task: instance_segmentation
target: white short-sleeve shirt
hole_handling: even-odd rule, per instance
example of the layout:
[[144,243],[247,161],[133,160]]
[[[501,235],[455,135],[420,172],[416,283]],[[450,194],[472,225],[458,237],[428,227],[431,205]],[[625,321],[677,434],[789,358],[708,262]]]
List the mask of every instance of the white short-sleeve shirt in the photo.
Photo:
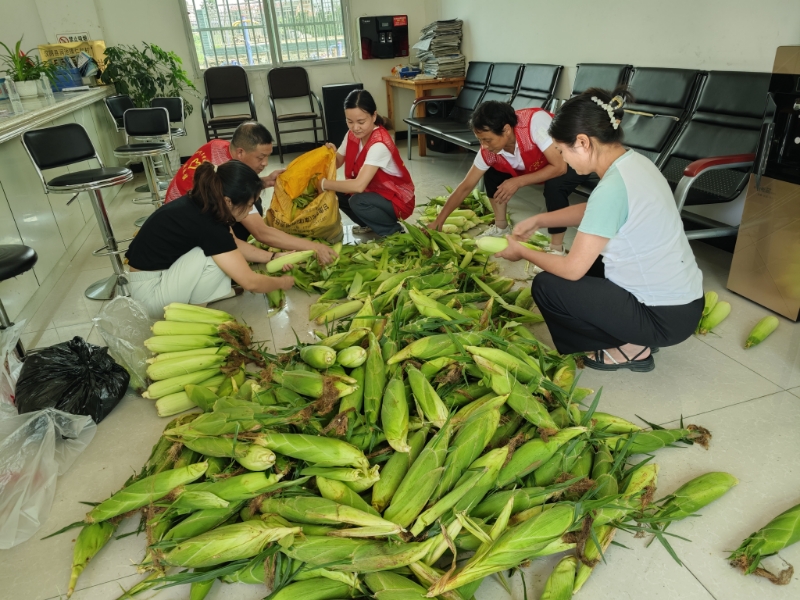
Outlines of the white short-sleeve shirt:
[[[542,110],[537,112],[532,116],[529,129],[531,137],[534,142],[542,152],[549,148],[553,142],[552,138],[549,136],[548,131],[552,118],[546,111]],[[521,171],[525,169],[524,163],[517,143],[513,154],[502,149],[498,154],[504,157],[511,167],[516,170]],[[489,167],[484,160],[480,150],[476,155],[473,164],[478,169],[485,172]]]
[[[364,163],[366,165],[376,166],[390,175],[397,177],[401,177],[402,173],[395,162],[389,149],[384,143],[379,142],[372,145],[367,154]],[[337,151],[340,156],[346,156],[346,152],[349,134],[344,139]],[[359,153],[363,150],[364,144],[360,140],[359,147]]]

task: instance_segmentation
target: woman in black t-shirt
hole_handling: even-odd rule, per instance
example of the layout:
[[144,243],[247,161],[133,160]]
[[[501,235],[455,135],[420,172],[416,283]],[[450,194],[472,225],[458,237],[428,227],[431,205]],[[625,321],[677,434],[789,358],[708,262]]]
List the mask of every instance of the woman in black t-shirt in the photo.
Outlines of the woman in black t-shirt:
[[161,207],[148,218],[127,251],[132,297],[143,304],[154,318],[163,315],[163,307],[172,302],[205,304],[231,295],[231,279],[247,291],[264,293],[280,289],[288,290],[295,283],[292,276],[270,277],[254,273],[247,262],[265,263],[282,254],[261,250],[235,237],[230,227],[248,215],[263,186],[257,174],[248,166],[238,161],[231,161],[217,167],[206,161],[196,169],[193,189],[186,195]]

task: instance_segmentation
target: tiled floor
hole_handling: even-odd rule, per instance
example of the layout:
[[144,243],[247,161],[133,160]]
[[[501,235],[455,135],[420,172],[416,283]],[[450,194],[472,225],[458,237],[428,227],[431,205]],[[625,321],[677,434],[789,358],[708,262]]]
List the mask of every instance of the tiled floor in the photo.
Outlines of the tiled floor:
[[[705,286],[733,305],[732,315],[711,335],[692,338],[677,347],[665,348],[656,356],[657,370],[644,374],[582,371],[581,385],[603,390],[601,409],[634,420],[639,417],[673,426],[682,418],[710,429],[714,435],[709,451],[696,447],[659,451],[659,496],[666,495],[684,482],[706,471],[725,470],[741,481],[726,497],[702,511],[702,517],[686,520],[669,528],[677,536],[671,542],[685,565],[677,565],[657,543],[646,549],[644,540],[618,535],[606,558],[577,597],[614,600],[629,598],[720,600],[786,600],[800,598],[800,571],[787,587],[776,587],[762,579],[741,576],[725,562],[726,552],[775,515],[800,501],[800,326],[782,318],[779,328],[763,345],[746,351],[741,347],[750,329],[768,311],[725,290],[731,255],[698,242],[692,245],[704,274]],[[102,500],[144,462],[165,423],[156,416],[151,402],[130,394],[100,426],[93,443],[59,482],[51,513],[40,529],[42,536],[81,518],[87,508],[78,502]],[[103,304],[83,298],[85,286],[111,273],[106,259],[91,257],[91,250],[101,245],[95,231],[38,310],[29,319],[23,340],[29,347],[50,345],[79,334],[94,343],[102,343],[91,321]],[[9,551],[0,551],[0,596],[30,600],[54,599],[66,590],[74,531],[45,541],[35,538]],[[289,292],[287,308],[267,319],[264,297],[250,294],[216,304],[248,322],[270,351],[312,339],[307,307],[315,299],[295,289]],[[81,600],[111,600],[140,579],[133,565],[142,557],[143,541],[133,535],[111,543],[85,570],[74,598]],[[415,158],[408,164],[417,187],[418,201],[444,192],[443,185],[455,185],[469,168],[471,154],[432,155],[425,159]],[[121,238],[132,234],[134,219],[150,211],[121,198],[111,210],[111,219]],[[526,187],[511,202],[511,212],[515,220],[545,209],[540,190]],[[216,584],[208,598],[262,599],[266,590],[256,586]],[[537,561],[525,571],[528,598],[538,598],[554,560]],[[508,598],[502,586],[492,579],[476,594],[479,600]],[[799,544],[781,553],[782,558],[800,568]],[[159,592],[159,599],[187,598],[188,590],[175,588]],[[510,582],[514,600],[525,597],[520,577]],[[525,274],[519,263],[506,271],[521,279]],[[544,341],[550,340],[544,324],[534,328]],[[120,531],[130,531],[135,524],[128,521]]]

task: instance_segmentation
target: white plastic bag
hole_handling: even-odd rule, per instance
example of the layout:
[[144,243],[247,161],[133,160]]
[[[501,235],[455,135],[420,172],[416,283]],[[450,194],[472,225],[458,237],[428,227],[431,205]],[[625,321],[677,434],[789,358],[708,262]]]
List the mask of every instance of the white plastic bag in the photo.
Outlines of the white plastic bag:
[[97,426],[89,416],[74,415],[53,409],[46,409],[41,411],[13,416],[0,415],[0,549],[8,549],[32,537],[49,515],[53,500],[57,477],[65,473],[94,437]]
[[99,313],[93,320],[108,348],[113,359],[127,370],[131,377],[130,386],[138,392],[142,392],[146,387],[146,376],[147,360],[151,355],[144,345],[144,341],[152,336],[151,328],[152,322],[145,309],[140,303],[129,297],[119,296],[104,305]]
[[25,320],[6,329],[0,330],[0,419],[9,416],[14,416],[17,412],[13,401],[16,382],[23,364],[17,359],[14,349],[24,329]]

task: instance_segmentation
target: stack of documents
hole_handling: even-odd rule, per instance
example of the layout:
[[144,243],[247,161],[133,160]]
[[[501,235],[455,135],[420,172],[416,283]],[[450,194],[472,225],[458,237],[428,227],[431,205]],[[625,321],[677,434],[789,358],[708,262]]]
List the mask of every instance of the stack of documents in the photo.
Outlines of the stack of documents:
[[460,52],[463,22],[458,19],[444,21],[436,21],[423,28],[419,42],[413,46],[418,52],[418,56],[423,73],[438,78],[464,76],[466,68],[465,58]]

